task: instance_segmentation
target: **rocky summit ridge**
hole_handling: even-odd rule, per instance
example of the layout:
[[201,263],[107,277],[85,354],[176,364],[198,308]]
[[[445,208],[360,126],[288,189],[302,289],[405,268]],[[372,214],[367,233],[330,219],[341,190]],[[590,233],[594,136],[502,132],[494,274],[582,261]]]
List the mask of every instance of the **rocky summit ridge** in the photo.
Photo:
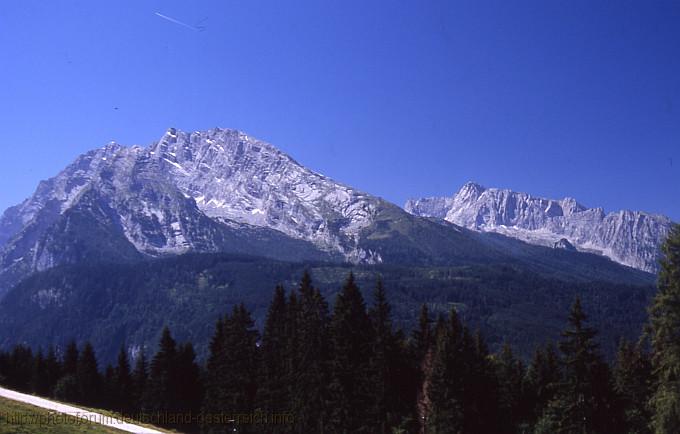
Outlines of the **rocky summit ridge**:
[[[615,260],[650,272],[666,225],[657,224],[657,217],[640,214],[604,215],[603,211],[586,209],[571,199],[552,201],[502,190],[486,189],[470,182],[453,198],[430,198],[408,203],[406,212],[398,206],[312,171],[270,144],[233,129],[216,128],[191,132],[170,128],[150,146],[124,146],[114,142],[81,155],[54,177],[40,183],[31,197],[5,211],[0,218],[0,296],[30,274],[62,265],[96,262],[126,263],[184,253],[223,253],[256,256],[289,261],[337,261],[358,264],[396,264],[414,266],[439,266],[499,263],[524,264],[527,268],[577,277],[590,277],[594,259],[571,251],[570,244],[580,250],[602,251]],[[532,245],[518,245],[516,240],[485,233],[490,230],[552,247],[563,238],[567,241],[546,261],[546,252]],[[622,273],[632,279],[647,278],[621,271],[610,261],[596,261],[599,265],[596,274],[611,279]]]
[[403,208],[408,212],[417,216],[438,218],[477,231],[499,233],[538,245],[563,247],[568,244],[579,250],[603,255],[621,264],[652,273],[657,271],[661,245],[667,235],[672,223],[668,217],[644,212],[623,210],[607,213],[601,208],[587,208],[571,197],[559,200],[536,197],[526,193],[496,188],[487,188],[473,182],[467,182],[452,197],[426,197],[407,201]]
[[273,146],[237,130],[216,128],[205,131],[187,132],[170,127],[159,140],[146,147],[137,146],[127,147],[113,142],[83,154],[53,178],[40,182],[33,195],[21,203],[6,210],[0,218],[0,278],[13,284],[29,273],[46,269],[59,264],[80,262],[84,260],[129,260],[190,252],[234,252],[290,259],[332,259],[360,263],[381,262],[380,255],[358,245],[359,233],[371,223],[378,209],[386,205],[384,201],[337,182],[306,168]]

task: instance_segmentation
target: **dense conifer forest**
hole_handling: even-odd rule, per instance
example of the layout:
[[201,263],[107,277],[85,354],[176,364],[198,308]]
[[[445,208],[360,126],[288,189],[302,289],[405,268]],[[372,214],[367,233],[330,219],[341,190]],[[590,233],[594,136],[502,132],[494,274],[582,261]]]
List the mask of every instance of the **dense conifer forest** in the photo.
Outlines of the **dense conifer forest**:
[[652,280],[635,284],[594,280],[562,279],[525,270],[512,264],[445,267],[410,267],[386,265],[354,266],[348,264],[296,263],[224,254],[188,254],[133,264],[97,264],[56,267],[28,278],[0,300],[0,349],[9,350],[16,344],[28,344],[34,348],[65,347],[72,338],[79,342],[91,341],[102,364],[115,363],[120,345],[155,353],[163,326],[168,326],[178,341],[192,341],[200,361],[206,360],[213,326],[219,317],[242,302],[249,309],[259,331],[263,330],[273,288],[278,284],[295,289],[306,269],[331,308],[351,270],[365,299],[370,301],[375,280],[382,279],[392,311],[394,326],[408,334],[416,326],[421,305],[425,303],[435,319],[440,313],[446,315],[455,306],[462,321],[474,330],[479,329],[493,352],[498,352],[506,342],[525,361],[531,357],[536,346],[559,338],[571,304],[579,296],[593,326],[600,330],[597,339],[607,360],[615,358],[619,336],[636,341],[647,319],[646,308],[656,291]]
[[275,288],[261,335],[248,311],[241,303],[216,321],[206,362],[199,364],[192,343],[177,343],[168,327],[164,329],[155,355],[137,354],[133,361],[123,346],[114,365],[100,366],[91,344],[71,342],[60,355],[54,348],[33,350],[21,344],[0,355],[0,381],[5,387],[84,405],[114,410],[168,427],[191,432],[298,433],[614,433],[675,433],[680,429],[680,342],[677,338],[680,322],[680,231],[676,226],[663,249],[665,257],[659,277],[659,290],[651,306],[648,328],[636,343],[621,339],[614,362],[606,361],[595,339],[598,331],[592,327],[578,297],[574,300],[559,340],[538,347],[527,363],[517,356],[508,344],[491,354],[481,333],[468,327],[453,307],[448,314],[432,315],[423,304],[418,325],[409,336],[395,326],[383,283],[378,279],[367,304],[353,274],[349,274],[331,309],[306,272],[296,289],[287,292],[281,285]]

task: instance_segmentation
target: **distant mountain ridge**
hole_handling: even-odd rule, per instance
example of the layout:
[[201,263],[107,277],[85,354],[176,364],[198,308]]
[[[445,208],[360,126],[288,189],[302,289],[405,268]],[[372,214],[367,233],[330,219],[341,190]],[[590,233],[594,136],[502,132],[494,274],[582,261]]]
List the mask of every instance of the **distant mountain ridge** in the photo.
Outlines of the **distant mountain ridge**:
[[[369,225],[374,214],[383,201],[331,180],[304,167],[274,147],[238,131],[217,128],[204,132],[187,133],[171,127],[159,141],[146,148],[136,146],[129,148],[113,143],[83,155],[56,177],[41,183],[34,195],[23,203],[6,211],[0,221],[0,245],[6,243],[49,206],[56,213],[61,213],[73,206],[87,189],[105,190],[124,201],[138,197],[145,200],[130,205],[133,212],[158,221],[157,229],[161,232],[150,237],[139,223],[127,217],[120,220],[127,239],[141,251],[153,255],[185,252],[192,249],[210,251],[211,246],[195,246],[206,239],[193,239],[177,213],[193,201],[201,213],[215,221],[228,225],[239,224],[274,229],[295,238],[308,240],[326,251],[340,251],[349,261],[366,262],[380,261],[371,253],[355,247],[359,231]],[[173,205],[171,215],[165,215],[167,209],[149,208],[159,200]]]
[[[99,260],[121,262],[188,252],[223,252],[242,253],[277,258],[331,260],[340,258],[337,252],[321,249],[308,241],[288,236],[281,231],[262,225],[252,225],[245,219],[214,218],[206,214],[180,184],[179,177],[171,168],[178,164],[165,148],[176,130],[171,129],[156,143],[146,148],[122,146],[113,142],[82,155],[55,177],[41,182],[32,196],[20,204],[6,210],[0,219],[0,292],[7,289],[27,275],[60,264]],[[214,137],[219,146],[227,145],[227,136],[238,139],[238,132],[216,129],[206,134],[202,144]],[[185,153],[201,151],[197,147]]]
[[[454,303],[498,344],[509,341],[523,346],[525,353],[559,330],[554,322],[578,293],[596,309],[612,343],[617,332],[632,337],[642,322],[646,301],[653,290],[654,275],[619,264],[605,257],[576,251],[570,237],[564,236],[546,246],[536,246],[502,234],[473,230],[444,220],[454,198],[423,201],[426,217],[414,215],[395,205],[314,172],[271,145],[234,130],[216,128],[200,132],[184,132],[171,127],[152,145],[125,147],[114,142],[81,155],[56,176],[40,183],[31,198],[5,211],[0,220],[0,348],[19,342],[35,346],[62,345],[68,339],[89,340],[111,361],[124,341],[132,349],[152,345],[163,325],[169,325],[183,339],[193,339],[205,349],[215,319],[233,304],[246,302],[261,321],[273,287],[280,282],[292,288],[304,269],[311,270],[318,285],[326,290],[330,300],[351,269],[368,289],[379,275],[391,291],[400,322],[413,325],[421,302],[446,313]],[[569,208],[569,201],[545,206],[553,213]],[[546,219],[534,211],[536,225]],[[476,187],[471,185],[469,195],[474,198]]]
[[19,205],[9,208],[0,218],[0,296],[27,276],[59,265],[98,262],[128,263],[153,258],[186,253],[233,253],[296,261],[350,262],[356,264],[394,264],[427,266],[500,263],[518,265],[535,272],[579,279],[599,279],[621,281],[648,281],[650,277],[597,258],[563,249],[547,251],[506,237],[492,236],[442,221],[412,215],[395,205],[319,174],[303,166],[273,146],[237,130],[216,128],[205,131],[186,132],[170,127],[159,140],[146,147],[126,147],[113,142],[82,155],[56,176],[39,184],[34,194]]
[[548,246],[565,246],[565,241],[580,251],[596,253],[628,266],[652,273],[657,271],[661,245],[667,235],[672,223],[668,217],[637,211],[620,211],[607,213],[601,208],[587,208],[572,198],[557,200],[534,197],[527,193],[515,192],[507,189],[487,188],[473,182],[467,182],[453,197],[430,197],[408,200],[404,206],[405,211],[418,216],[438,218],[477,231],[499,233],[534,244]]

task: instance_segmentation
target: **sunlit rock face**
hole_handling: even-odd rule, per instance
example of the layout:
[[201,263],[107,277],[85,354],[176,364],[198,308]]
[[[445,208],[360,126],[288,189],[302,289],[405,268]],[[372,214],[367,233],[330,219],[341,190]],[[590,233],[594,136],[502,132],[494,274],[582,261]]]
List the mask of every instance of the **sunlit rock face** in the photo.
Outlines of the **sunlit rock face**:
[[189,133],[170,128],[157,144],[148,149],[147,154],[186,196],[192,198],[204,213],[213,218],[230,220],[275,229],[293,237],[307,240],[326,250],[341,252],[350,261],[368,260],[370,255],[357,248],[359,232],[371,224],[381,200],[339,183],[306,168],[270,144],[258,140],[236,130],[220,129]]
[[33,195],[20,204],[6,210],[0,219],[0,281],[6,286],[16,283],[22,276],[61,264],[81,262],[85,260],[128,260],[189,252],[235,252],[294,260],[299,259],[341,260],[359,263],[381,262],[380,254],[360,247],[360,231],[372,224],[378,210],[388,205],[380,199],[363,193],[309,170],[276,148],[236,130],[220,129],[189,133],[171,127],[158,141],[147,147],[126,147],[113,142],[82,155],[56,176],[40,183]]
[[488,188],[469,181],[452,198],[433,197],[409,200],[405,205],[405,210],[415,215],[439,218],[477,231],[501,233],[534,244],[557,247],[567,246],[562,240],[579,250],[601,254],[619,263],[649,272],[657,272],[661,244],[667,235],[672,223],[668,217],[637,211],[619,211],[606,214],[602,208],[587,208],[572,198],[557,200],[533,197],[529,194],[504,189]]

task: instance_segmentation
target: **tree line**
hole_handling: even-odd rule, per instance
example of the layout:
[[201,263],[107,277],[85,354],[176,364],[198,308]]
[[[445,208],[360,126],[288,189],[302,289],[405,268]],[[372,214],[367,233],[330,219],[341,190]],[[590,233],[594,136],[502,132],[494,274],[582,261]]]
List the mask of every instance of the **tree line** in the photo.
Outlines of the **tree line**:
[[[185,431],[201,432],[302,433],[593,433],[680,433],[680,229],[675,226],[663,248],[664,257],[647,329],[638,342],[621,341],[615,360],[610,364],[603,357],[579,299],[574,300],[561,340],[537,348],[532,358],[526,362],[517,357],[508,344],[495,354],[490,352],[481,333],[469,329],[453,308],[447,316],[432,317],[426,305],[421,308],[419,324],[410,335],[394,327],[385,288],[378,280],[368,307],[351,273],[331,308],[305,272],[297,288],[287,293],[281,285],[276,288],[260,335],[248,310],[241,304],[217,320],[206,363],[198,364],[192,343],[177,343],[165,327],[156,353],[149,361],[142,352],[131,362],[125,349],[121,348],[116,365],[100,370],[92,345],[70,343],[59,357],[54,349],[34,351],[21,345],[0,354],[0,382],[7,387],[88,406],[102,407],[133,415],[158,415],[157,423]],[[196,416],[178,421],[166,416],[179,414]]]

